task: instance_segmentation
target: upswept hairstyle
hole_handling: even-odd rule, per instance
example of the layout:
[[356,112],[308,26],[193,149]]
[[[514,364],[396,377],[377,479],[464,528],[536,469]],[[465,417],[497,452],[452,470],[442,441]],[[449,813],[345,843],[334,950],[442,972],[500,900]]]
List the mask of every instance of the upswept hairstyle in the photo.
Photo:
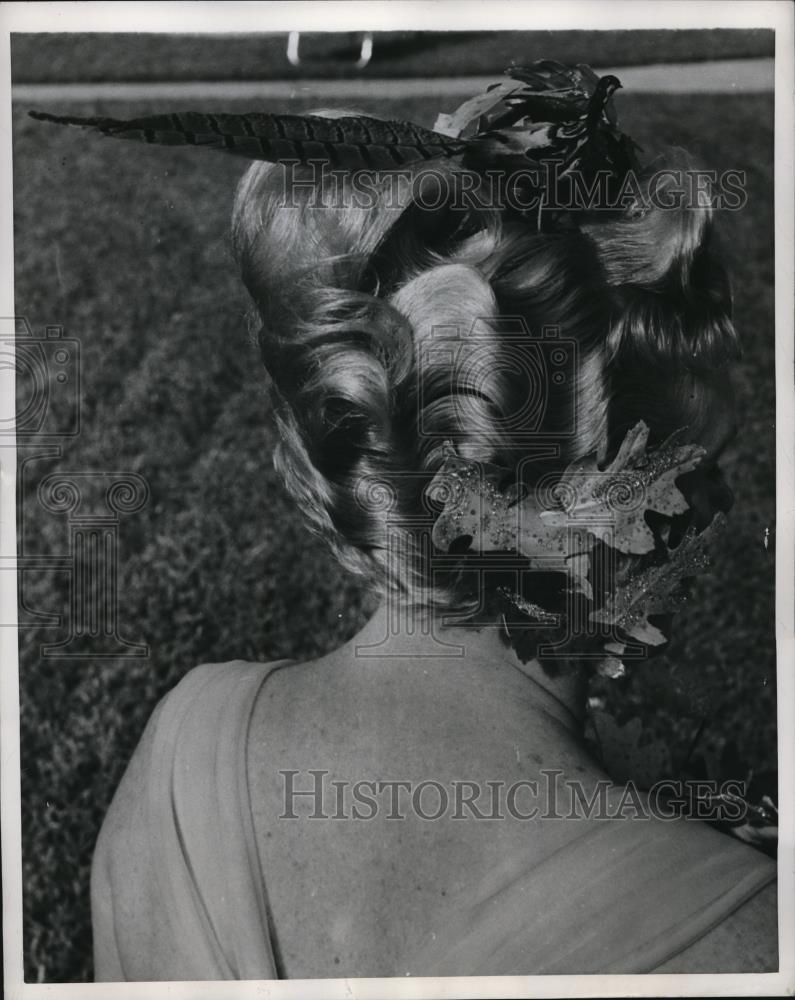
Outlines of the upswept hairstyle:
[[[462,610],[470,599],[455,576],[430,579],[429,530],[434,514],[423,491],[442,461],[441,443],[451,438],[464,458],[520,469],[525,483],[595,451],[607,457],[640,418],[651,427],[651,444],[686,426],[691,438],[716,453],[733,429],[732,403],[724,367],[738,352],[726,274],[710,249],[712,210],[708,196],[667,209],[644,201],[621,214],[590,212],[578,225],[547,232],[496,207],[453,204],[455,170],[444,163],[419,168],[403,188],[373,174],[369,201],[356,194],[352,177],[317,175],[310,168],[255,163],[242,179],[233,208],[233,240],[243,279],[255,303],[262,358],[269,374],[280,439],[273,461],[313,529],[329,543],[342,565],[377,588],[447,610]],[[543,359],[556,338],[544,340],[549,331],[572,346],[573,367],[553,380]],[[675,149],[661,166],[687,171],[689,158]],[[652,169],[638,181],[645,195],[655,174]],[[677,188],[675,170],[662,185]],[[533,448],[534,439],[555,447]]]

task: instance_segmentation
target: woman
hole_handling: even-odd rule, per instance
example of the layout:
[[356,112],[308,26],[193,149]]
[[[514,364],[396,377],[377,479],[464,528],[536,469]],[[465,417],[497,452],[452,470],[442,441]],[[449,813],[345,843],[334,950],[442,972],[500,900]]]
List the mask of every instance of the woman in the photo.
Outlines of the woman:
[[[715,463],[734,426],[723,366],[737,351],[726,278],[709,248],[711,204],[702,192],[687,200],[687,161],[677,155],[642,173],[608,111],[614,84],[598,85],[586,105],[539,127],[538,76],[528,70],[521,114],[509,100],[446,125],[464,160],[436,157],[403,170],[404,185],[367,163],[320,176],[312,167],[257,162],[241,181],[232,222],[241,272],[256,305],[282,442],[275,460],[311,527],[327,539],[343,565],[384,596],[379,612],[348,644],[310,663],[218,663],[195,668],[157,707],[118,791],[96,846],[92,885],[96,972],[98,980],[246,979],[467,974],[768,971],[776,968],[775,866],[768,858],[698,822],[670,814],[639,795],[630,803],[588,753],[582,734],[588,672],[623,670],[633,642],[645,651],[663,641],[663,604],[647,607],[639,621],[616,609],[620,590],[696,545],[727,505]],[[578,484],[606,475],[613,486],[628,470],[642,480],[645,501],[603,523],[593,516],[597,486],[578,496]],[[608,207],[572,200],[606,167]],[[553,178],[515,170],[520,156],[558,164]],[[682,427],[691,446],[669,443]]]

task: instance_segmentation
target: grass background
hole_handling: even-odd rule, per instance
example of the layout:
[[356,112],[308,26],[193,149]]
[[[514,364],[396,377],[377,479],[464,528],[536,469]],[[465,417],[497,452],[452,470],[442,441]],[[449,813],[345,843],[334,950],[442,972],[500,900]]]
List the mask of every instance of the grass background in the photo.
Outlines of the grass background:
[[[14,163],[17,315],[26,317],[37,334],[53,323],[80,341],[82,353],[81,435],[64,443],[60,458],[35,457],[42,442],[31,437],[20,450],[19,520],[21,554],[68,552],[67,520],[42,509],[36,492],[42,477],[55,470],[137,471],[150,485],[150,499],[141,511],[121,521],[119,566],[120,630],[127,640],[149,644],[150,656],[140,661],[42,658],[40,646],[65,636],[64,628],[23,627],[20,631],[25,959],[29,981],[81,981],[91,977],[88,871],[93,843],[107,804],[156,700],[200,661],[316,656],[349,638],[373,606],[303,528],[270,467],[274,439],[261,369],[246,327],[247,303],[230,258],[227,228],[234,186],[246,163],[222,156],[104,141],[32,122],[19,107],[15,116]],[[649,152],[671,143],[685,146],[709,166],[747,170],[748,205],[740,212],[723,214],[719,222],[736,287],[736,318],[746,349],[736,373],[740,430],[725,465],[738,497],[718,574],[702,581],[689,610],[682,613],[670,652],[608,690],[609,706],[617,718],[642,717],[645,732],[664,737],[676,768],[697,731],[710,768],[775,769],[774,532],[774,418],[772,100],[766,95],[670,96],[619,94],[618,107],[627,128]],[[69,580],[60,570],[22,573],[22,621],[30,621],[28,609],[68,614]],[[362,109],[432,125],[439,100],[357,101]],[[166,109],[161,105],[96,104],[48,107],[48,111],[129,116]]]
[[648,64],[664,60],[670,62],[774,56],[774,34],[770,29],[658,30],[560,31],[441,32],[401,31],[376,33],[371,62],[361,71],[354,66],[361,49],[362,33],[301,32],[299,52],[303,65],[295,67],[286,59],[286,33],[227,36],[124,34],[17,34],[12,49],[12,71],[15,82],[123,80],[298,79],[309,73],[315,78],[355,77],[359,78],[458,76],[501,71],[513,62],[521,64],[536,58],[555,59],[569,65],[585,61],[596,67]]

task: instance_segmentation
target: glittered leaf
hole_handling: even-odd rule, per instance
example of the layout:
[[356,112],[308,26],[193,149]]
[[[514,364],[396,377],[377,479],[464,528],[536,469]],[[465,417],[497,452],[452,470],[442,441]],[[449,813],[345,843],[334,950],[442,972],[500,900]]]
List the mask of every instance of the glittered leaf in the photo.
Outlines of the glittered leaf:
[[494,610],[501,616],[508,641],[522,662],[537,660],[551,676],[570,669],[578,659],[589,651],[590,638],[570,629],[569,614],[577,603],[588,602],[585,596],[557,595],[558,610],[552,612],[506,586],[499,586],[496,591]]
[[551,627],[559,626],[561,616],[546,610],[537,604],[527,600],[517,593],[508,591],[506,587],[499,587],[498,591],[499,595],[508,601],[529,621]]
[[[515,553],[526,558],[528,570],[562,576],[565,581],[545,596],[523,583],[506,588],[496,612],[502,615],[510,641],[522,660],[536,658],[545,666],[577,658],[596,661],[596,673],[611,678],[623,676],[628,645],[643,644],[649,652],[666,644],[671,615],[687,598],[687,580],[709,567],[707,548],[726,520],[722,512],[700,533],[694,520],[675,526],[674,515],[692,510],[674,480],[699,465],[704,451],[695,445],[681,445],[675,435],[659,448],[647,453],[648,429],[641,421],[627,434],[614,460],[606,469],[599,469],[595,455],[572,465],[549,493],[530,492],[521,484],[507,483],[508,469],[462,460],[450,441],[444,444],[443,463],[429,487],[429,495],[441,509],[431,535],[438,550],[463,554]],[[623,509],[616,518],[611,491],[626,489],[629,476],[641,499],[631,510]],[[608,535],[595,530],[595,521],[612,526]],[[677,531],[664,531],[666,519]],[[644,514],[654,514],[646,524]]]
[[680,586],[683,580],[704,571],[709,565],[708,549],[712,539],[725,525],[725,516],[720,512],[703,532],[697,534],[693,528],[689,530],[675,549],[671,550],[667,560],[638,571],[609,595],[603,606],[590,614],[592,624],[613,625],[633,639],[654,646],[667,642],[666,636],[648,620],[649,616],[662,614],[676,610],[681,601]]
[[623,553],[639,555],[654,551],[655,537],[645,518],[646,511],[653,511],[669,517],[686,511],[689,504],[675,484],[676,479],[697,466],[705,454],[704,449],[695,445],[679,445],[669,442],[647,454],[646,448],[650,428],[642,421],[628,432],[614,461],[604,470],[599,469],[594,455],[570,465],[564,473],[556,493],[570,518],[586,523],[593,536]]
[[429,497],[445,505],[434,523],[432,539],[435,546],[442,551],[459,551],[463,549],[481,554],[491,552],[518,552],[528,560],[533,568],[566,574],[570,578],[573,590],[590,596],[591,588],[587,577],[589,566],[588,554],[584,551],[570,551],[571,535],[568,516],[563,511],[541,511],[532,498],[519,496],[515,488],[501,490],[493,482],[499,478],[494,469],[463,461],[448,450],[443,464],[428,488]]

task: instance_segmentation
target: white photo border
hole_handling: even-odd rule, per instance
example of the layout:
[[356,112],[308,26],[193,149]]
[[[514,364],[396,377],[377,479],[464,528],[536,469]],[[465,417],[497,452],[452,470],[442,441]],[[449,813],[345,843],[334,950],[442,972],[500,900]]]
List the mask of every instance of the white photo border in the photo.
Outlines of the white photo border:
[[[768,28],[775,31],[775,181],[777,502],[776,549],[776,624],[778,671],[778,745],[780,782],[779,899],[780,972],[774,974],[712,975],[635,975],[307,980],[223,983],[25,984],[23,966],[18,647],[16,627],[0,627],[0,785],[2,817],[3,951],[6,996],[11,1000],[118,998],[229,998],[415,998],[629,996],[752,996],[791,995],[795,989],[795,780],[795,636],[793,630],[795,564],[795,402],[793,339],[793,177],[795,173],[793,97],[793,10],[790,2],[736,2],[560,0],[556,3],[521,1],[483,4],[480,0],[325,2],[171,3],[5,3],[0,9],[0,132],[4,139],[0,171],[4,223],[0,237],[0,317],[14,317],[13,274],[10,35],[14,32],[181,32],[210,33],[272,31],[451,30],[589,30],[675,28]],[[15,448],[0,447],[0,563],[7,567],[16,559],[15,504]],[[16,573],[0,572],[0,608],[3,622],[17,622]],[[14,368],[0,368],[0,420],[14,420]]]

